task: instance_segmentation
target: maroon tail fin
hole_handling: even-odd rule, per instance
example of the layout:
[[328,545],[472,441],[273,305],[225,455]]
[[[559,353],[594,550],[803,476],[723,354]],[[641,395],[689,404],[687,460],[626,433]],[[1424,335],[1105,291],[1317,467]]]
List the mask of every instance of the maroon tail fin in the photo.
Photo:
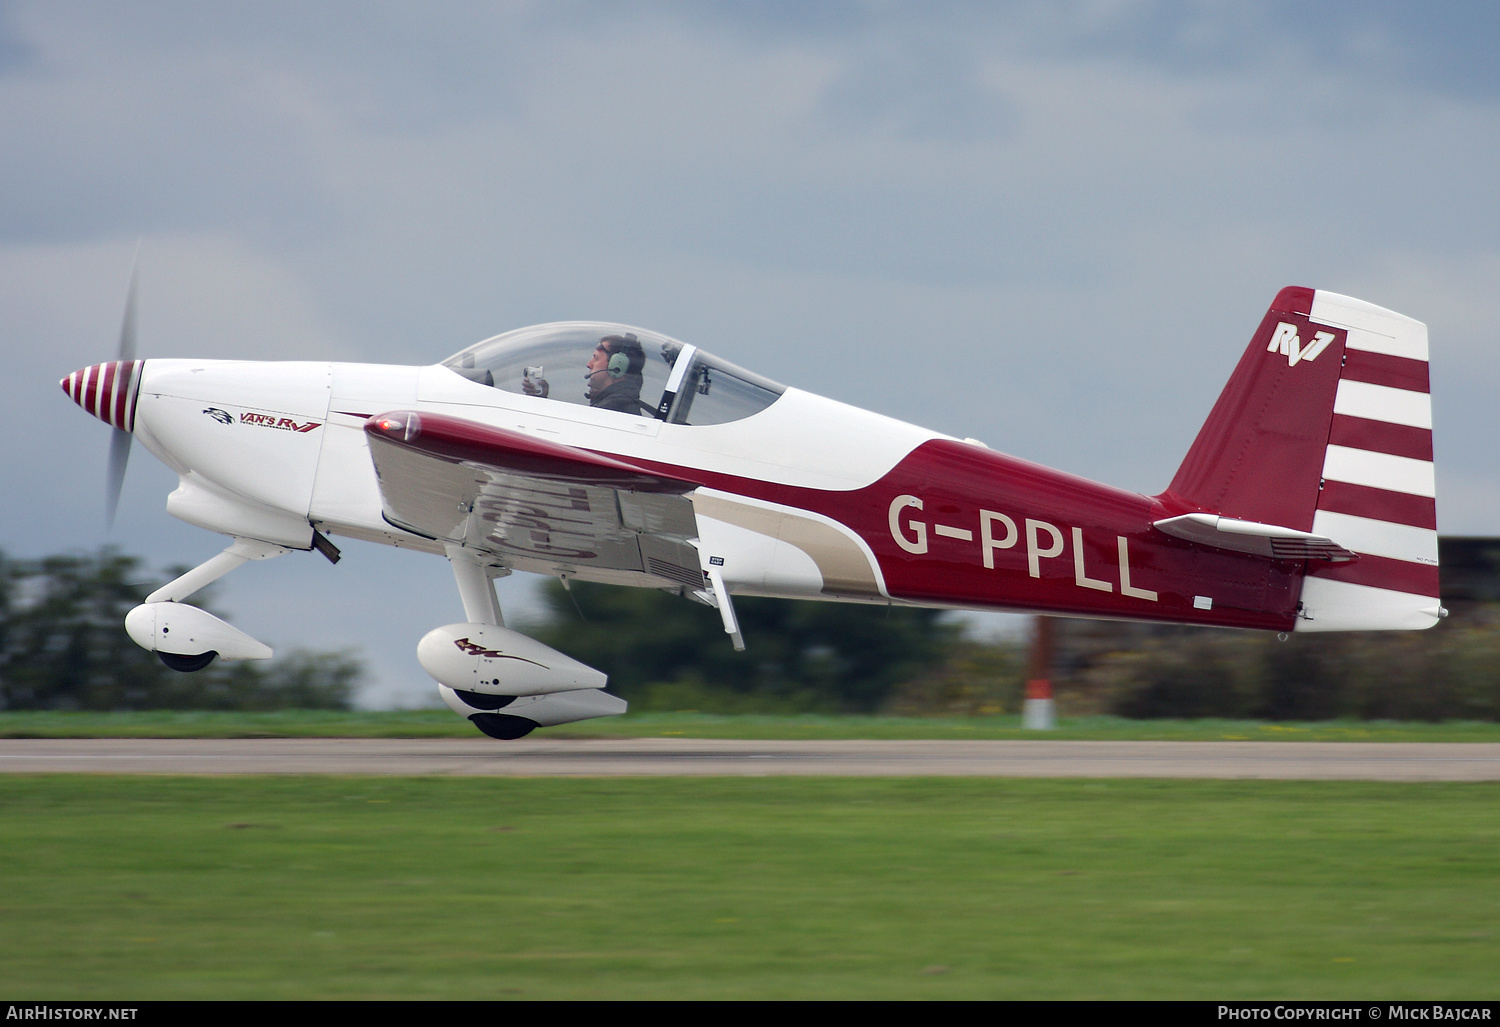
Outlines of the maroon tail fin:
[[[1158,498],[1178,515],[1155,522],[1166,532],[1248,552],[1244,535],[1269,538],[1272,558],[1305,560],[1297,629],[1311,631],[1421,629],[1441,618],[1427,329],[1421,322],[1360,300],[1323,291],[1289,288],[1279,293],[1168,489]],[[1306,553],[1293,557],[1287,548],[1301,545]],[[1221,515],[1215,518],[1182,517],[1193,513]]]
[[1160,497],[1169,507],[1220,514],[1237,519],[1307,531],[1312,529],[1347,333],[1344,328],[1314,323],[1310,318],[1315,292],[1311,288],[1287,287],[1277,295],[1166,492]]

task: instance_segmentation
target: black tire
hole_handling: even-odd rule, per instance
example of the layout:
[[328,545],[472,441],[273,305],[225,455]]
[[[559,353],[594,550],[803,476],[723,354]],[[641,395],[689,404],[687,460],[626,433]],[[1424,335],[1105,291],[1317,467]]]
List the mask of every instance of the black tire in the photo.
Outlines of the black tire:
[[518,739],[528,734],[540,725],[535,722],[519,716],[489,713],[471,714],[470,719],[479,730],[490,737],[502,740],[511,740]]
[[215,650],[195,655],[181,655],[158,651],[157,655],[163,664],[173,670],[186,673],[199,671],[207,667],[219,655]]

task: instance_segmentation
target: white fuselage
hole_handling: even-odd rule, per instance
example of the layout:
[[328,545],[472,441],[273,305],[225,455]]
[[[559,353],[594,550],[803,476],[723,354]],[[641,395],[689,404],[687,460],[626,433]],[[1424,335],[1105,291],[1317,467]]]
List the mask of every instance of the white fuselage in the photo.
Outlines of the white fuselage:
[[[418,367],[339,363],[152,360],[146,363],[136,410],[135,436],[181,477],[167,504],[169,512],[195,525],[234,536],[256,538],[299,550],[310,547],[313,530],[442,554],[443,544],[394,527],[383,517],[381,493],[364,428],[369,417],[398,408],[445,414],[587,450],[796,487],[841,491],[867,487],[923,442],[942,435],[792,388],[766,410],[729,424],[675,424],[503,391],[470,381],[441,365]],[[730,582],[736,591],[792,596],[820,594],[825,577],[807,551],[754,528],[755,511],[780,518],[784,511],[775,504],[704,489],[701,528],[717,535],[716,544],[744,553]],[[846,528],[810,512],[786,509],[785,516],[822,522],[871,568],[878,566],[865,545]],[[519,558],[509,562],[518,569],[551,572],[550,563]],[[715,519],[711,505],[716,496],[727,514]]]

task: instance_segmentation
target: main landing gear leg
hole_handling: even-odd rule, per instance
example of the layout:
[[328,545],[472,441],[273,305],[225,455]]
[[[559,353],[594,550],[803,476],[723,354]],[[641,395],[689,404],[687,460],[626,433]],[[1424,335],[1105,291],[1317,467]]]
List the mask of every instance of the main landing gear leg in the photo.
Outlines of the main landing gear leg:
[[448,545],[446,549],[464,608],[468,623],[504,625],[499,603],[494,587],[494,579],[510,575],[511,569],[489,563],[478,553],[457,545]]
[[[464,608],[466,620],[472,624],[489,624],[504,627],[503,618],[494,586],[494,579],[512,573],[508,568],[493,565],[476,552],[457,545],[449,545],[446,549]],[[496,739],[513,740],[528,734],[539,725],[528,718],[494,712],[472,713],[468,719],[484,734]],[[493,696],[464,692],[459,695],[470,706],[482,702],[494,702],[493,709],[499,709],[511,701],[511,697]]]

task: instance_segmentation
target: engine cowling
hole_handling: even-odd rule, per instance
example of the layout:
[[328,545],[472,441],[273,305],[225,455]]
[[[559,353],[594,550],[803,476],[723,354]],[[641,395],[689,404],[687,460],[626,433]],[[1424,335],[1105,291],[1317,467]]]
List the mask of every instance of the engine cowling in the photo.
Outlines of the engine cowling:
[[603,689],[608,676],[531,638],[498,625],[465,623],[447,625],[430,631],[418,644],[418,660],[426,671],[441,684],[457,691],[497,695],[536,695],[585,689]]

